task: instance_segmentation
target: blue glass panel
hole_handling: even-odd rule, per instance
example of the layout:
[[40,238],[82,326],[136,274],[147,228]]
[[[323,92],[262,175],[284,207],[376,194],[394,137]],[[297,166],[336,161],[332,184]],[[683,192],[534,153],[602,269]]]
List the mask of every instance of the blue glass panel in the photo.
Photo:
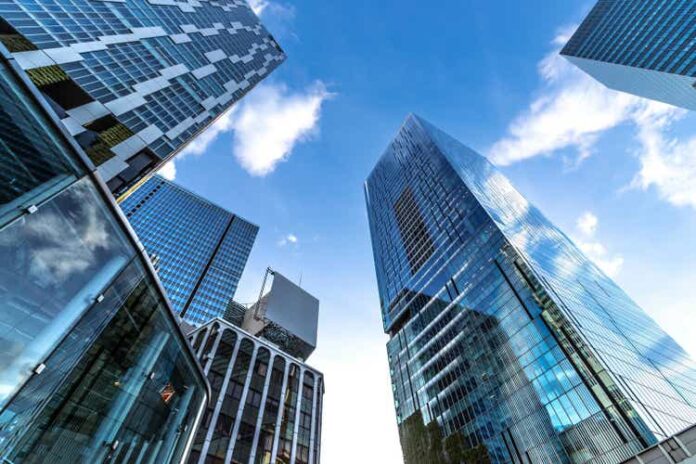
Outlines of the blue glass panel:
[[258,227],[214,204],[159,176],[153,176],[119,204],[153,261],[175,311],[181,314],[187,322],[198,325],[216,317],[222,317],[236,290],[258,231]]

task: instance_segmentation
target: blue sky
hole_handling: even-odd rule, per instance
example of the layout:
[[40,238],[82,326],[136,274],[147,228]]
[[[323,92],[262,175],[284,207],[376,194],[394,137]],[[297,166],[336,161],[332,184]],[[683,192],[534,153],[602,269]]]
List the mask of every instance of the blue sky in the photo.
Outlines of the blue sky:
[[319,345],[310,361],[327,376],[322,460],[329,463],[399,463],[400,457],[386,358],[362,188],[363,181],[409,111],[417,113],[497,163],[525,196],[579,243],[581,247],[692,353],[696,353],[696,343],[691,336],[696,298],[696,115],[605,89],[556,56],[558,46],[593,4],[586,1],[453,0],[430,5],[406,0],[352,1],[255,0],[254,6],[288,54],[288,61],[163,171],[179,183],[259,225],[261,229],[236,298],[243,303],[255,300],[264,270],[269,264],[321,299]]

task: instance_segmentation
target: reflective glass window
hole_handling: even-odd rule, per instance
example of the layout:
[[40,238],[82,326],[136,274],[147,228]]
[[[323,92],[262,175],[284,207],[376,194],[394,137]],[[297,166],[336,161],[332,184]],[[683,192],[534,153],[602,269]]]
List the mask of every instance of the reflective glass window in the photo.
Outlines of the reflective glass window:
[[135,253],[89,179],[85,177],[42,205],[36,213],[22,216],[0,230],[0,287],[3,293],[0,303],[0,372],[0,406],[4,404],[18,385],[28,378],[35,367],[67,333],[73,325],[94,302]]
[[[76,336],[65,339],[47,360],[45,371],[33,377],[2,415],[3,444],[10,452],[6,456],[10,461],[23,463],[132,462],[137,456],[146,455],[154,462],[163,463],[177,462],[181,459],[188,437],[206,394],[203,379],[199,376],[192,358],[186,355],[186,342],[180,335],[153,281],[145,274],[141,265],[133,264],[114,283],[114,291],[108,294],[107,308],[97,305],[93,306],[72,332]],[[36,383],[49,388],[42,378],[60,373],[55,391],[35,387]],[[20,412],[32,402],[35,408],[29,421],[21,421],[22,416],[11,417],[14,412]],[[98,325],[106,313],[112,316],[105,324]],[[86,347],[82,337],[94,337]]]
[[221,407],[220,412],[214,425],[212,438],[208,450],[207,460],[224,460],[228,450],[230,443],[231,436],[239,408],[248,372],[249,372],[254,346],[251,340],[244,338],[241,342]]
[[47,196],[75,180],[76,169],[69,157],[71,152],[32,97],[3,62],[0,66],[0,226],[20,214],[22,209],[41,202]]

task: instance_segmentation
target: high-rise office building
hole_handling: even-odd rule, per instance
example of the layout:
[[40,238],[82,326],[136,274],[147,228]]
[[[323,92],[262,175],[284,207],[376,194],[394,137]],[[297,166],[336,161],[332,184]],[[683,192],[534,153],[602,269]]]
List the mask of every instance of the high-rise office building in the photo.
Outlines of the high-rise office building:
[[156,262],[159,276],[175,311],[187,322],[197,325],[216,317],[222,317],[236,289],[258,231],[258,227],[193,193],[159,176],[153,176],[122,201],[119,205],[151,257]]
[[69,131],[83,148],[113,192],[118,196],[161,165],[286,59],[284,53],[244,0],[136,0],[57,2],[53,0],[9,0],[0,4],[0,40],[41,91]]
[[384,328],[390,339],[387,345],[398,424],[419,413],[427,424],[435,420],[446,436],[458,434],[469,448],[485,446],[493,463],[620,463],[650,444],[696,422],[696,370],[684,350],[572,243],[569,239],[519,193],[503,175],[484,158],[418,117],[410,115],[366,181],[365,190]]
[[[223,319],[215,319],[193,331],[189,337],[202,362],[212,388],[211,399],[201,427],[197,432],[188,464],[214,463],[221,464],[318,464],[320,460],[321,426],[324,380],[322,374],[305,363],[306,357],[294,357],[287,349],[315,343],[318,301],[275,271],[268,298],[262,299],[261,307],[268,303],[268,309],[249,308],[244,329]],[[268,324],[262,324],[262,329],[251,333],[247,328],[254,330],[260,328],[256,323],[249,324],[249,317],[265,321],[274,320],[276,324],[283,320],[292,322],[284,333],[294,333],[294,337],[278,338],[278,327],[269,333]],[[308,338],[303,345],[296,340]],[[307,328],[315,327],[313,333]],[[301,325],[306,330],[297,330]]]
[[651,0],[599,0],[560,53],[578,67],[608,87],[692,110],[696,110],[696,27],[696,6],[693,2],[678,0],[655,1]]
[[24,463],[131,462],[177,463],[186,457],[209,396],[204,373],[179,326],[146,255],[120,214],[118,207],[90,161],[62,127],[37,90],[6,51],[0,48],[0,463]]

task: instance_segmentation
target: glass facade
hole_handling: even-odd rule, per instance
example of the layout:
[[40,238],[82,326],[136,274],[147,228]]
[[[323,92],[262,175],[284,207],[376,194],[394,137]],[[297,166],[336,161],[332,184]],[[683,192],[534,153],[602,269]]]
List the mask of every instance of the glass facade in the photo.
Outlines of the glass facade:
[[409,117],[368,178],[365,189],[384,328],[391,337],[387,345],[398,424],[420,411],[426,422],[437,421],[446,436],[460,432],[469,448],[484,444],[494,463],[548,463],[621,462],[650,444],[696,422],[696,370],[685,352],[607,276],[586,258],[570,240],[535,208],[484,158],[416,116]]
[[159,276],[175,311],[191,324],[197,325],[224,315],[236,290],[258,231],[258,227],[214,204],[159,176],[153,176],[120,203],[121,207],[158,270]]
[[221,319],[215,319],[191,332],[189,338],[202,361],[207,361],[205,368],[212,390],[212,398],[196,437],[188,464],[319,464],[321,409],[324,387],[322,374],[266,342],[249,334],[233,324]]
[[21,77],[18,65],[0,56],[0,128],[0,162],[2,166],[0,225],[0,423],[0,461],[15,463],[134,462],[138,459],[161,463],[179,462],[186,454],[207,397],[207,387],[203,373],[180,330],[144,257],[117,214],[117,206],[88,172],[88,162],[37,101],[36,89]]
[[696,110],[696,42],[693,37],[696,32],[696,3],[678,0],[599,0],[560,53],[604,84],[612,88]]
[[83,148],[113,191],[120,194],[158,167],[265,77],[286,58],[283,52],[244,0],[199,1],[195,0],[135,0],[97,1],[11,0],[0,3],[0,39],[45,97],[69,131]]

